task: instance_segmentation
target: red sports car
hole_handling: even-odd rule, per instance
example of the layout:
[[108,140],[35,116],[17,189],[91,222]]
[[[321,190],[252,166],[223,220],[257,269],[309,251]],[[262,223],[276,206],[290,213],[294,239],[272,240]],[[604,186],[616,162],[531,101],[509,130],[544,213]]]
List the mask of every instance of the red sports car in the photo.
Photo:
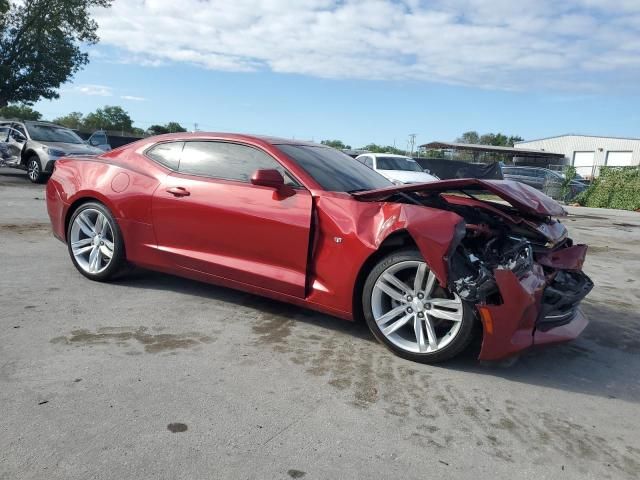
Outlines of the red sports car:
[[475,333],[483,334],[479,359],[500,359],[537,344],[560,342],[575,338],[588,323],[577,306],[594,285],[581,270],[587,247],[573,244],[564,225],[554,218],[566,213],[559,204],[529,186],[515,182],[460,179],[396,186],[368,167],[334,149],[313,143],[266,137],[198,132],[151,137],[95,157],[59,159],[47,187],[47,206],[55,236],[67,244],[72,263],[85,277],[104,282],[117,274],[126,263],[230,287],[315,309],[350,321],[363,317],[377,339],[400,356],[427,364],[451,358],[467,347]]

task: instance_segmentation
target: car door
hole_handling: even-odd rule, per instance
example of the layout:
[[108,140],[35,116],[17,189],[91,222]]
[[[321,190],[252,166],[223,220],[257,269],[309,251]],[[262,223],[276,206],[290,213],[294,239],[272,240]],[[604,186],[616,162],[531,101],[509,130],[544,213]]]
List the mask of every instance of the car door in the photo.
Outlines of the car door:
[[[152,205],[152,216],[159,249],[180,267],[298,297],[304,297],[305,291],[312,206],[312,198],[309,192],[298,184],[272,156],[259,149],[244,144],[216,141],[186,141],[180,152],[177,170],[167,176],[154,194]],[[291,186],[287,192],[279,192],[274,189],[250,184],[250,176],[258,169],[278,169],[287,175]],[[153,148],[170,148],[161,144]],[[155,153],[152,149],[149,153],[152,158]]]
[[10,149],[8,143],[10,130],[9,126],[4,124],[0,124],[0,166],[4,166],[11,158]]
[[7,158],[5,162],[6,165],[19,165],[21,158],[23,148],[27,141],[26,133],[21,125],[13,123],[9,129],[8,136],[6,139]]

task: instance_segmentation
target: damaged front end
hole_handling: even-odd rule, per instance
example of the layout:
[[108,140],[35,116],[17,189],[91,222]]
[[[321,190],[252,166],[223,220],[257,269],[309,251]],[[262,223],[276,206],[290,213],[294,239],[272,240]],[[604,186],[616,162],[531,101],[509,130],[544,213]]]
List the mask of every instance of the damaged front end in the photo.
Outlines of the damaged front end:
[[[593,282],[581,271],[587,249],[586,245],[573,245],[564,225],[554,218],[566,214],[559,204],[530,187],[512,182],[491,182],[463,179],[418,186],[411,191],[405,188],[394,193],[394,201],[409,202],[454,212],[464,219],[464,231],[457,234],[448,257],[448,287],[466,301],[474,304],[483,325],[483,341],[479,359],[496,361],[535,345],[566,341],[577,337],[588,323],[579,308],[580,301],[593,289]],[[488,201],[485,195],[493,195]]]
[[[503,358],[536,344],[560,342],[574,338],[586,327],[586,321],[579,309],[580,302],[593,289],[593,283],[581,270],[586,252],[586,245],[573,246],[570,238],[564,238],[559,244],[548,238],[541,239],[534,228],[530,234],[520,232],[520,236],[514,236],[508,228],[484,229],[479,233],[475,225],[467,225],[467,234],[459,243],[451,259],[450,286],[462,298],[476,305],[483,324],[484,334],[480,360],[495,360]],[[546,219],[550,224],[558,220]]]

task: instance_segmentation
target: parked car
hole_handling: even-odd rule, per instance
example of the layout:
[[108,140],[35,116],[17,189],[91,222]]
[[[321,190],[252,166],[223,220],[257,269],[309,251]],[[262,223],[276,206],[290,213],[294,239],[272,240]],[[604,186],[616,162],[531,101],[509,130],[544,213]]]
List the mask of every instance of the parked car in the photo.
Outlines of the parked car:
[[111,150],[112,148],[109,142],[108,136],[106,131],[102,130],[97,130],[87,139],[86,143],[94,147],[106,152]]
[[502,171],[504,179],[518,181],[524,183],[542,191],[553,198],[564,200],[570,200],[586,189],[587,185],[578,179],[572,180],[569,186],[569,191],[566,198],[560,198],[563,196],[562,189],[565,179],[564,175],[560,172],[538,167],[510,166],[503,166]]
[[[490,360],[503,358],[535,345],[571,340],[588,324],[578,306],[593,284],[581,270],[587,246],[571,244],[565,225],[552,218],[566,213],[558,203],[525,184],[498,180],[458,179],[398,186],[368,167],[335,149],[314,143],[255,136],[196,132],[151,137],[99,156],[99,162],[67,157],[59,161],[46,189],[47,207],[54,235],[66,243],[73,266],[89,280],[106,281],[119,274],[126,263],[230,287],[314,309],[348,320],[364,318],[376,338],[399,356],[421,362],[436,362],[454,357],[469,345],[479,325],[484,330],[480,359]],[[482,199],[484,191],[500,197],[505,204]]]
[[70,129],[52,123],[29,121],[0,121],[0,141],[3,145],[3,150],[7,152],[4,166],[8,166],[27,170],[29,179],[35,183],[43,183],[52,171],[54,162],[63,156],[80,154],[87,155],[96,155],[104,152],[99,149],[85,144],[83,140]]
[[371,168],[393,182],[398,184],[419,183],[430,182],[438,180],[439,178],[427,172],[412,158],[400,155],[368,153],[357,156],[355,159]]

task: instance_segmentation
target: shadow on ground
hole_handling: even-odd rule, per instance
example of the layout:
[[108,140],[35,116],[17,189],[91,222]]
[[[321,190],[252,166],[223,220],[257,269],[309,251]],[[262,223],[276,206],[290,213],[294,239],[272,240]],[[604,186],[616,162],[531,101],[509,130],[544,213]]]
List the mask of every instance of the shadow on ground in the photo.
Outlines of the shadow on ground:
[[[479,349],[479,341],[460,357],[439,366],[423,366],[409,362],[404,363],[407,368],[422,370],[454,370],[502,378],[506,380],[609,398],[617,398],[634,402],[640,402],[640,385],[635,377],[628,373],[640,371],[640,320],[635,312],[585,302],[584,310],[592,322],[580,338],[571,343],[530,350],[519,357],[516,361],[482,364],[476,360]],[[398,359],[390,359],[393,355],[376,342],[363,322],[348,322],[309,310],[246,293],[163,274],[141,270],[137,270],[118,281],[118,285],[134,288],[162,290],[233,304],[257,311],[257,320],[252,319],[257,344],[268,344],[280,353],[289,354],[294,362],[304,364],[310,373],[328,374],[345,368],[341,364],[345,362],[359,362],[359,369],[375,375],[377,362],[405,361]],[[309,335],[294,327],[298,322],[319,327],[321,332]]]

